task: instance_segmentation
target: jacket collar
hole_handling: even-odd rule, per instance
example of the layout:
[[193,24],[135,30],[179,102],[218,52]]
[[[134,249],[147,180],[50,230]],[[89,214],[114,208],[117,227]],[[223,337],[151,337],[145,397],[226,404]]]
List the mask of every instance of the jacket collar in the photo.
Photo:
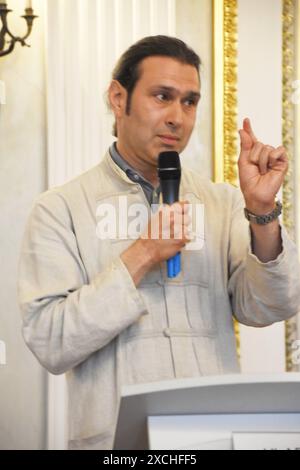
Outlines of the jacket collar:
[[132,186],[136,186],[136,183],[131,180],[130,179],[122,169],[115,163],[110,154],[109,150],[108,150],[105,155],[103,159],[103,162],[106,167],[115,174],[116,174],[124,181]]

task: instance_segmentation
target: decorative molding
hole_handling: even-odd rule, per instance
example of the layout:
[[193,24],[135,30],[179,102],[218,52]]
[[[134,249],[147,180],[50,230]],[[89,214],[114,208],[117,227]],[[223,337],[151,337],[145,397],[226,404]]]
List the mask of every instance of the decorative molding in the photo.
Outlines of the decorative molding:
[[[283,68],[282,73],[283,86],[282,109],[283,115],[282,130],[283,144],[287,150],[289,157],[289,169],[283,187],[283,222],[291,238],[296,240],[296,204],[295,195],[296,193],[295,166],[297,151],[295,139],[296,135],[296,114],[298,106],[293,103],[292,98],[294,91],[293,85],[297,77],[297,61],[296,57],[299,38],[299,34],[300,20],[297,29],[296,21],[299,14],[299,0],[283,0],[282,32],[283,36],[282,45]],[[290,372],[299,370],[297,366],[293,364],[292,357],[294,351],[292,346],[298,335],[297,318],[295,317],[286,321],[285,336],[286,360],[286,370]]]
[[237,187],[237,118],[238,114],[237,109],[237,20],[238,16],[237,11],[237,0],[214,0],[213,5],[213,14],[214,18],[213,22],[214,58],[214,107],[213,119],[214,139],[214,182],[227,182]]
[[[299,186],[300,178],[300,1],[297,0],[296,9],[296,39],[295,43],[296,47],[296,75],[297,79],[295,93],[296,102],[295,109],[295,177],[295,199],[296,221],[296,240],[298,248],[299,258],[300,261],[300,184]],[[300,312],[297,317],[297,331],[298,341],[300,338]],[[300,365],[298,365],[298,370],[300,373]]]
[[223,182],[224,180],[224,161],[223,157],[224,153],[224,65],[225,61],[224,54],[224,1],[217,0],[213,0],[213,178],[216,183]]
[[[214,79],[213,94],[214,99],[213,108],[213,170],[215,182],[227,182],[238,187],[237,166],[237,122],[238,118],[237,99],[237,65],[238,46],[237,37],[238,7],[237,0],[213,0],[213,49],[214,53],[213,62],[213,81]],[[237,321],[234,321],[234,327],[236,339],[238,356],[240,357],[240,342],[239,325]]]
[[287,150],[289,155],[289,169],[284,183],[283,192],[283,204],[284,210],[283,221],[290,235],[294,238],[294,213],[293,195],[294,185],[292,176],[294,163],[293,159],[294,149],[294,121],[295,115],[294,110],[294,106],[291,99],[292,93],[292,86],[295,79],[295,54],[294,50],[295,32],[295,0],[283,0],[283,48],[282,50],[283,64],[283,124],[282,129],[283,143]]
[[237,145],[237,122],[238,118],[237,95],[237,70],[238,64],[237,60],[238,48],[237,33],[238,11],[237,0],[226,0],[224,3],[224,87],[224,181],[236,186],[238,186],[237,167],[237,158],[238,154]]

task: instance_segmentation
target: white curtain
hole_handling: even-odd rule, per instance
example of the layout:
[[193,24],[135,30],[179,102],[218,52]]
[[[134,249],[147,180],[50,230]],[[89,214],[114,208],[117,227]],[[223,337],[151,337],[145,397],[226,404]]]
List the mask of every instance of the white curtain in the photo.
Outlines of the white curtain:
[[108,112],[105,100],[105,92],[108,87],[113,67],[120,55],[134,42],[144,36],[155,34],[175,35],[175,0],[48,0],[47,23],[47,40],[48,118],[48,181],[49,187],[62,183],[92,166],[98,163],[112,141],[111,131],[113,122],[112,115]]
[[[111,134],[113,119],[106,106],[105,96],[114,64],[119,57],[130,45],[141,37],[157,34],[175,35],[175,0],[47,0],[46,23],[47,36],[46,47],[48,146],[48,187],[59,185],[99,162],[113,139]],[[48,449],[65,449],[67,440],[67,427],[66,412],[67,408],[65,376],[55,377],[49,374],[48,395]]]

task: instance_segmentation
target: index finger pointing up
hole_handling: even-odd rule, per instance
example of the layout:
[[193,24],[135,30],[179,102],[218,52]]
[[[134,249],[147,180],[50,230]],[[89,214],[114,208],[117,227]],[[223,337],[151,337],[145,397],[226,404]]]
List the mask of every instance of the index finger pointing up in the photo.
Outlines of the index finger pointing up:
[[256,143],[258,140],[255,135],[252,129],[251,123],[249,118],[245,118],[243,122],[243,129],[249,134],[252,139],[253,143]]

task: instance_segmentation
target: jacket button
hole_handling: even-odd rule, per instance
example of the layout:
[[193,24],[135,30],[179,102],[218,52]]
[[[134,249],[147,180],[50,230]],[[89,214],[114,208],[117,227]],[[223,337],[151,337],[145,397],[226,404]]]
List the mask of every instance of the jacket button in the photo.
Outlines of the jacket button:
[[169,328],[165,328],[163,331],[164,336],[169,337],[170,339],[171,335],[171,332]]

